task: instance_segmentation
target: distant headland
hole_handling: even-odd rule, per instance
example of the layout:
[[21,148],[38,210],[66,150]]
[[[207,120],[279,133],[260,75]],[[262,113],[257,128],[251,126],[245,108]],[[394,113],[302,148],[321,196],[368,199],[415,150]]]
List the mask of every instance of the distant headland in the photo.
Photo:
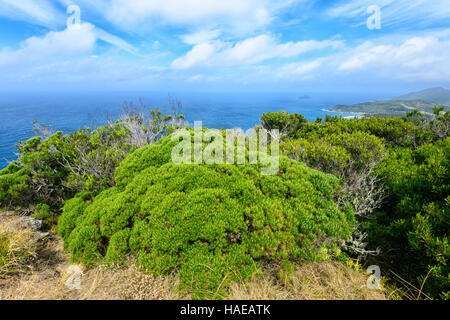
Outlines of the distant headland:
[[440,88],[431,88],[416,92],[412,92],[395,98],[390,100],[379,100],[370,102],[366,102],[352,105],[336,105],[330,110],[334,112],[359,113],[370,115],[401,116],[404,116],[406,113],[416,109],[426,114],[432,114],[434,106],[450,106],[450,90],[438,87]]

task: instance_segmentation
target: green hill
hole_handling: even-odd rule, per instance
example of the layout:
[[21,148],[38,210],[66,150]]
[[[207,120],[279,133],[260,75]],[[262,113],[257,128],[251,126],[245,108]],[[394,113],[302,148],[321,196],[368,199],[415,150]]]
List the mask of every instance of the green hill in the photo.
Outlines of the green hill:
[[406,113],[416,109],[426,114],[431,114],[433,111],[433,107],[443,105],[450,106],[450,90],[442,88],[431,88],[416,92],[409,93],[391,100],[379,100],[370,102],[366,102],[352,105],[337,105],[331,109],[336,112],[357,113],[361,113],[371,115],[398,116],[404,116]]
[[406,113],[411,111],[417,109],[425,113],[433,113],[433,107],[436,106],[436,103],[420,99],[414,100],[383,100],[368,102],[352,105],[337,105],[331,110],[338,112],[356,113],[373,114],[386,114],[393,115],[402,116]]
[[438,87],[439,88],[431,88],[416,92],[409,93],[405,95],[401,96],[395,99],[402,100],[410,100],[421,99],[445,105],[450,105],[450,90]]

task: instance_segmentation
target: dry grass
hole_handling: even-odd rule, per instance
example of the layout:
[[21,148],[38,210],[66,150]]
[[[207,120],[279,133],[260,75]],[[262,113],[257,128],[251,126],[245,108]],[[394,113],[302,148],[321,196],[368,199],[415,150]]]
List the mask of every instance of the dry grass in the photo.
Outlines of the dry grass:
[[18,275],[0,283],[0,300],[98,300],[171,300],[184,298],[177,293],[177,281],[175,277],[155,277],[141,272],[132,264],[127,268],[109,268],[101,265],[88,270],[84,270],[81,276],[80,288],[72,290],[66,285],[69,277],[73,275],[70,271],[73,266],[66,260],[59,264],[47,269],[39,269],[29,273]]
[[[64,253],[61,240],[54,234],[47,239],[37,242],[29,231],[25,238],[26,232],[21,225],[21,218],[10,214],[0,213],[0,228],[8,229],[9,234],[16,234],[25,239],[34,250],[32,263],[28,260],[23,272],[6,275],[0,279],[0,299],[24,299],[29,300],[54,299],[107,300],[111,299],[156,300],[188,299],[191,297],[180,295],[178,288],[178,280],[176,276],[155,277],[141,272],[135,265],[134,261],[130,258],[126,268],[99,266],[86,270],[82,270],[80,288],[72,291],[66,284],[71,275],[69,270],[74,268],[70,263],[68,255]],[[276,275],[279,270],[273,266],[264,268],[264,276],[250,281],[235,283],[231,286],[229,295],[227,299],[259,300],[338,299],[369,299],[384,300],[388,298],[387,290],[371,290],[366,287],[366,275],[342,264],[331,262],[324,262],[298,266],[294,272],[285,277],[285,281],[280,281]]]
[[286,276],[283,282],[279,280],[274,275],[277,273],[270,267],[265,270],[263,278],[244,283],[236,283],[232,285],[229,299],[260,300],[271,300],[275,299],[292,300],[387,300],[386,290],[375,290],[367,288],[366,283],[367,279],[366,275],[351,268],[335,262],[328,261],[319,263],[310,263],[302,266],[298,266],[294,272]]
[[[37,232],[33,232],[24,228],[23,223],[24,218],[16,215],[11,212],[0,212],[0,237],[4,234],[8,236],[8,248],[14,249],[14,259],[9,259],[8,272],[0,272],[0,300],[56,300],[61,299],[68,300],[72,299],[87,300],[129,299],[136,300],[159,300],[184,299],[189,297],[179,295],[177,289],[178,281],[175,276],[155,277],[144,273],[135,267],[134,261],[130,260],[126,268],[99,266],[86,270],[78,266],[83,271],[79,290],[71,290],[66,284],[72,275],[71,270],[75,266],[70,263],[69,257],[63,250],[62,242],[58,236],[54,234],[42,240],[36,240]],[[9,246],[9,240],[14,239],[14,246]],[[17,252],[21,253],[20,260]]]
[[20,226],[20,220],[14,218],[14,216],[10,213],[6,213],[0,216],[0,279],[4,278],[10,274],[20,272],[26,272],[29,268],[28,264],[36,255],[36,243],[33,241],[32,232],[26,230]]

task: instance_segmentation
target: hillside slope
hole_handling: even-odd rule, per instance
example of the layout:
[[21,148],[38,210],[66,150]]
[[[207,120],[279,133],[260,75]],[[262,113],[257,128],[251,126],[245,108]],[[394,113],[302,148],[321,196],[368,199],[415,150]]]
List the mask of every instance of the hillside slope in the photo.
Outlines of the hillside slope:
[[336,112],[357,113],[362,113],[372,115],[377,115],[382,114],[394,116],[404,116],[406,113],[416,109],[427,114],[431,114],[433,111],[433,107],[435,107],[436,103],[425,100],[419,99],[414,100],[382,100],[370,102],[361,103],[353,105],[336,105],[332,110]]
[[366,102],[352,105],[337,105],[332,108],[332,111],[336,112],[357,113],[361,113],[369,115],[398,116],[405,116],[406,113],[416,109],[426,114],[433,114],[433,107],[442,105],[446,106],[450,106],[450,90],[442,88],[431,88],[403,95],[391,100],[379,100],[370,102]]
[[421,99],[440,104],[450,105],[450,91],[444,88],[438,87],[436,88],[432,88],[426,89],[416,92],[409,93],[398,97],[395,99],[402,100],[410,100]]

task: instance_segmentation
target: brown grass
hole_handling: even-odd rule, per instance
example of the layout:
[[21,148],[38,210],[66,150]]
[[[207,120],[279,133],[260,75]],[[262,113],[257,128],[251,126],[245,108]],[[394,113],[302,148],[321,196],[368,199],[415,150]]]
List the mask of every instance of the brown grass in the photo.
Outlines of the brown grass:
[[271,267],[266,270],[262,279],[257,279],[244,283],[236,283],[232,285],[229,299],[258,300],[271,300],[275,299],[290,300],[387,300],[386,290],[374,290],[366,287],[367,276],[360,272],[356,271],[349,267],[336,262],[327,261],[319,263],[311,263],[301,266],[297,266],[295,272],[286,276],[284,281],[279,281]]
[[32,232],[29,231],[20,226],[20,220],[15,218],[11,213],[6,213],[0,216],[0,279],[5,277],[12,273],[25,272],[31,267],[27,264],[36,256],[36,244],[33,240]]
[[[178,280],[176,276],[155,277],[141,272],[130,257],[126,268],[99,266],[83,271],[81,278],[81,285],[79,290],[71,290],[65,285],[69,277],[70,264],[68,255],[64,253],[62,243],[56,235],[52,234],[49,238],[36,242],[31,235],[28,239],[36,249],[34,259],[25,272],[10,274],[0,279],[0,299],[34,300],[47,299],[56,299],[107,300],[111,299],[156,300],[188,299],[191,297],[180,295],[178,288]],[[268,266],[264,268],[264,276],[250,281],[233,283],[229,291],[228,299],[259,300],[271,300],[340,299],[344,300],[353,299],[369,299],[384,300],[388,298],[387,290],[371,290],[366,287],[367,276],[347,266],[333,262],[324,262],[298,266],[294,272],[285,277],[285,281],[280,281],[277,275],[277,268]],[[11,214],[0,213],[0,227],[8,228],[9,232],[18,233],[25,232],[21,224],[21,218]]]

